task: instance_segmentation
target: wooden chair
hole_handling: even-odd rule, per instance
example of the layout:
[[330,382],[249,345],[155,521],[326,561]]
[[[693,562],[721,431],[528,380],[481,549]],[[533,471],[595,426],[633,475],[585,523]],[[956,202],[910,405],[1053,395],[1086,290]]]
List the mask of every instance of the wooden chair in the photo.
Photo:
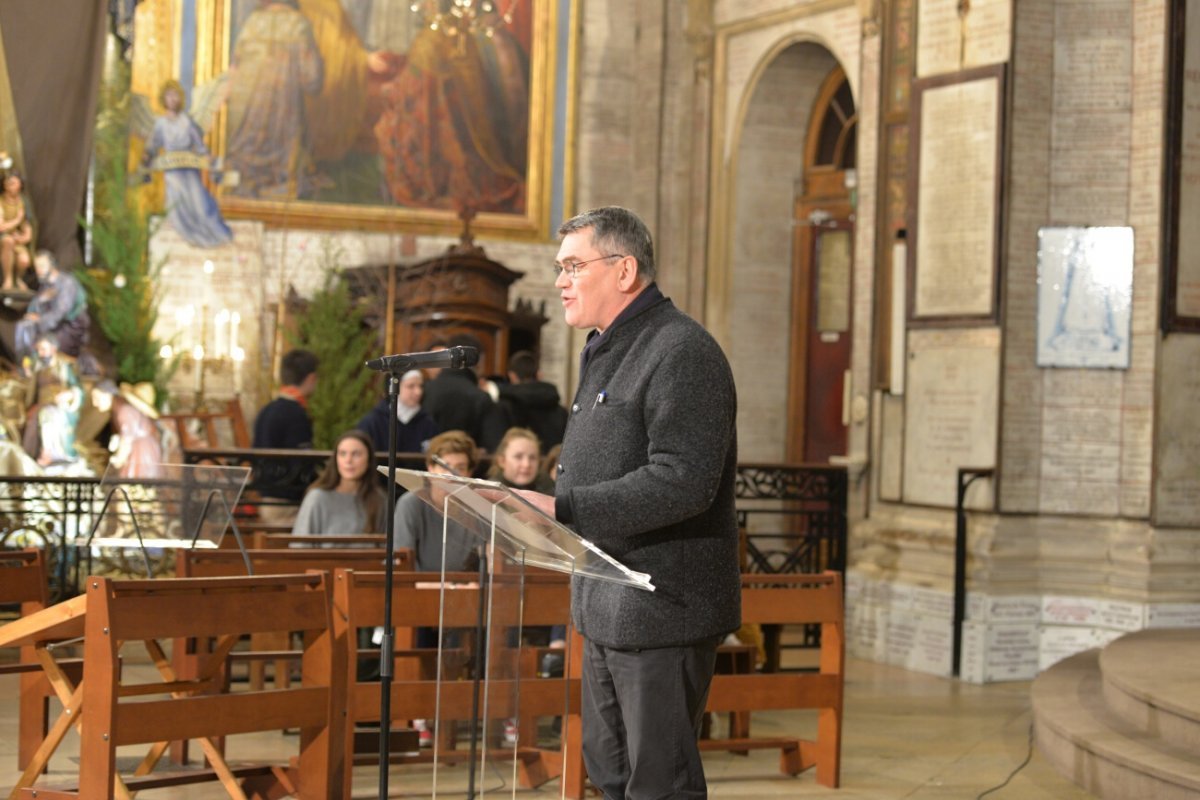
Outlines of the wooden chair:
[[[227,435],[234,448],[247,448],[251,446],[251,440],[239,400],[234,398],[227,401],[223,410],[212,412],[185,412],[161,415],[160,419],[166,424],[173,425],[178,436],[180,444],[185,450],[201,446],[216,448],[228,445],[229,442],[222,442],[222,428],[227,429]],[[202,430],[199,438],[188,428],[195,422]]]
[[[27,645],[20,648],[19,663],[0,665],[0,674],[19,674],[18,769],[25,770],[30,764],[36,752],[46,737],[49,727],[49,702],[55,693],[46,675],[35,646]],[[0,551],[0,604],[20,604],[21,617],[27,617],[47,607],[48,601],[48,588],[45,555],[39,548],[15,551]],[[82,659],[59,660],[56,665],[64,671],[73,683],[78,683],[82,674]]]
[[[262,795],[326,800],[340,792],[341,712],[344,702],[344,676],[332,646],[327,576],[317,573],[311,575],[178,580],[126,581],[87,577],[81,739],[78,785],[62,789],[24,788],[19,796],[30,800],[131,797],[134,791],[218,779],[232,798],[246,798],[238,779],[257,780]],[[242,635],[258,631],[305,631],[302,686],[272,691],[213,695],[210,690],[221,683],[227,653]],[[279,765],[230,766],[213,740],[218,736],[295,727],[300,730],[298,768],[292,772]],[[175,675],[159,643],[164,638],[216,637],[219,643],[191,680]],[[198,739],[213,769],[163,776],[151,774],[172,740]],[[115,669],[122,645],[142,641],[158,672],[161,682],[125,683]],[[131,777],[122,777],[116,771],[116,748],[140,743],[152,746]]]

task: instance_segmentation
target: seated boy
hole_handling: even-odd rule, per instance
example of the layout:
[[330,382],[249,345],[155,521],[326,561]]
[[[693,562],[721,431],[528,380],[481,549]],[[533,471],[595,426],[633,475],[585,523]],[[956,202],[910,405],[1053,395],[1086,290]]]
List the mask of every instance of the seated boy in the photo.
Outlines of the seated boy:
[[[398,548],[412,548],[414,555],[414,567],[415,571],[440,572],[442,568],[443,518],[441,512],[426,503],[410,491],[397,501],[395,509],[394,546]],[[451,430],[431,438],[426,455],[426,469],[431,473],[471,476],[478,462],[478,451],[474,440],[463,431]],[[451,519],[446,535],[445,571],[462,571],[477,569],[476,548],[480,543],[475,536]]]

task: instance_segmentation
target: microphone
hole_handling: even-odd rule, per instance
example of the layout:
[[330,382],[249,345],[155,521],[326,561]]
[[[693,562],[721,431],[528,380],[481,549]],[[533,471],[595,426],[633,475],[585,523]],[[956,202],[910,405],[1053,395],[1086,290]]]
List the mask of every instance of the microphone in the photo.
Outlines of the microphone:
[[364,365],[369,369],[378,371],[393,372],[423,367],[459,369],[475,365],[479,358],[478,348],[460,345],[441,350],[384,356],[367,361]]
[[430,458],[433,462],[447,471],[450,475],[458,477],[463,477],[460,473],[440,456],[436,454],[431,454]]

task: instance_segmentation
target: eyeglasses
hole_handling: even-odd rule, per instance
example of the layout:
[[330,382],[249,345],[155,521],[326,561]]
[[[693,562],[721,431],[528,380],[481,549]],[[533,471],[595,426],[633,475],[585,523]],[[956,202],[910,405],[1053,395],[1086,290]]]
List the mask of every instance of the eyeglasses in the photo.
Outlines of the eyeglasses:
[[584,261],[562,264],[555,263],[553,266],[554,275],[556,280],[565,270],[572,280],[576,279],[581,269],[588,264],[599,261],[615,258],[623,258],[627,256],[620,254],[611,254]]

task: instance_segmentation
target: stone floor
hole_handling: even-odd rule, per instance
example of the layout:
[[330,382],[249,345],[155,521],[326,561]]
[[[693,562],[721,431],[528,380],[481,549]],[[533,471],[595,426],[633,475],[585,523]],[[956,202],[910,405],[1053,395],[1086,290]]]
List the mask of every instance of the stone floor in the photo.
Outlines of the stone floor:
[[[896,798],[972,799],[1001,783],[1027,756],[1031,721],[1029,683],[1011,683],[976,686],[872,663],[851,660],[848,665],[841,790],[830,790],[816,784],[811,770],[794,779],[777,773],[778,751],[756,751],[745,757],[721,753],[706,753],[705,760],[711,798],[784,798],[821,797],[872,800]],[[1069,800],[1092,797],[1059,775],[1037,752],[1005,788],[986,795],[991,800]],[[15,766],[16,677],[0,676],[0,794],[6,794],[18,776]],[[277,733],[232,737],[229,751],[241,758],[283,759],[296,752],[296,737]],[[754,716],[752,731],[760,735],[811,734],[816,722],[812,712],[765,712]],[[140,798],[202,799],[226,797],[217,784],[138,793]],[[404,786],[426,778],[427,766],[395,766],[389,777],[393,796],[400,796]],[[374,798],[379,781],[375,767],[356,768],[354,798]],[[72,733],[66,742],[67,754],[55,757],[54,773],[67,776],[76,766],[77,739]],[[481,781],[487,797],[500,797],[504,779],[498,769]],[[518,792],[521,797],[558,797],[556,783],[538,792]],[[455,777],[455,768],[442,767],[442,779]]]

